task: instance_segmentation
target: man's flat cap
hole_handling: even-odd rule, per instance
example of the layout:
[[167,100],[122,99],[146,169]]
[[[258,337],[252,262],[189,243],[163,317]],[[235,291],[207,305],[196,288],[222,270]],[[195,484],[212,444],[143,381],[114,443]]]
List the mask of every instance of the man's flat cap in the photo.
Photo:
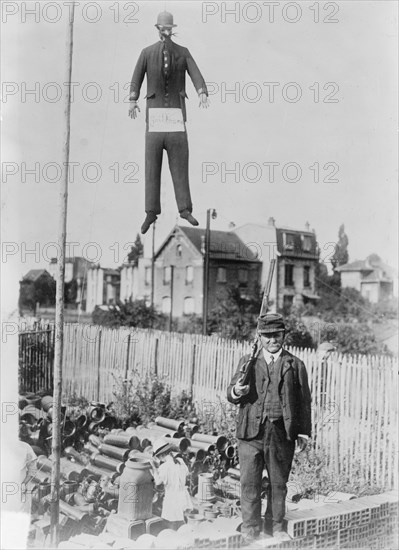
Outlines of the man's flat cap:
[[283,318],[280,314],[274,313],[269,313],[258,317],[257,330],[260,333],[265,333],[263,334],[278,332],[285,330],[285,326]]

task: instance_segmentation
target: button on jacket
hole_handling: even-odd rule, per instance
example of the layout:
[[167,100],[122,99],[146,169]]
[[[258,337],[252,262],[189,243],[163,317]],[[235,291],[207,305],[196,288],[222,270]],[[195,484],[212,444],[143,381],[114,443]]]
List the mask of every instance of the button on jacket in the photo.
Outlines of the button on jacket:
[[[278,382],[278,393],[281,404],[284,426],[288,441],[295,441],[299,434],[311,436],[311,399],[306,369],[302,361],[287,351],[283,350],[274,367]],[[241,375],[240,369],[250,357],[249,355],[242,357],[230,384],[227,390],[227,398],[232,403],[240,405],[237,426],[237,438],[247,440],[257,437],[261,428],[266,395],[270,382],[267,366],[264,356],[260,354],[252,371],[250,382],[250,390],[248,394],[239,398],[235,398],[232,393],[232,389]]]
[[188,49],[171,41],[168,45],[169,61],[170,66],[167,71],[168,77],[165,76],[164,57],[164,44],[162,40],[142,50],[136,65],[131,82],[130,91],[130,99],[135,100],[139,98],[141,86],[145,75],[147,76],[146,115],[148,121],[148,108],[182,108],[183,118],[186,122],[186,110],[185,101],[187,97],[186,90],[186,71],[189,75],[197,92],[207,93],[207,88],[204,79]]

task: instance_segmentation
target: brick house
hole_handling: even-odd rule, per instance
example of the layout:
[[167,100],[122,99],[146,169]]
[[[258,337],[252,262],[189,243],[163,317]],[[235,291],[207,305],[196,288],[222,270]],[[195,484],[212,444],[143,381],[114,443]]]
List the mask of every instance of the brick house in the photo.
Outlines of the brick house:
[[309,224],[306,225],[304,230],[285,227],[276,227],[274,218],[270,217],[267,224],[246,224],[233,230],[251,250],[256,253],[258,258],[262,263],[262,272],[261,281],[263,287],[267,279],[271,259],[275,258],[277,263],[270,294],[271,310],[279,310],[295,305],[304,304],[308,302],[316,302],[319,298],[315,291],[315,270],[319,257],[319,251],[315,233],[309,229]]
[[278,257],[278,266],[276,279],[278,296],[278,306],[280,309],[289,307],[293,305],[297,305],[316,302],[319,298],[315,289],[315,272],[316,266],[319,260],[319,252],[315,234],[307,226],[305,230],[294,229],[287,227],[276,228],[277,247]]
[[[158,250],[155,255],[155,267],[154,303],[156,308],[167,314],[172,310],[172,316],[177,317],[192,314],[202,315],[203,307],[204,249],[205,229],[175,226]],[[260,284],[261,263],[257,258],[253,251],[249,249],[233,231],[210,231],[209,276],[209,285],[208,306],[210,311],[223,296],[228,285],[238,283],[243,295],[251,295]]]

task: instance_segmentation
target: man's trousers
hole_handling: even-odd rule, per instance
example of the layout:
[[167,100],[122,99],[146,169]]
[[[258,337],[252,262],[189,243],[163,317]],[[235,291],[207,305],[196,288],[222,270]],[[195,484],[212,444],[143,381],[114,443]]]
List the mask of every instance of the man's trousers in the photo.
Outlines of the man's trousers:
[[267,508],[265,518],[266,523],[272,523],[274,531],[281,531],[283,527],[283,521],[285,514],[285,500],[287,492],[286,486],[291,468],[296,443],[286,439],[286,434],[282,419],[273,423],[267,420],[261,428],[260,434],[256,438],[247,441],[239,440],[238,447],[240,470],[241,492],[241,507],[243,524],[241,529],[243,533],[259,533],[261,526],[261,490],[262,472],[265,466],[269,480],[266,488],[267,502]]
[[192,213],[192,205],[189,186],[189,175],[188,164],[189,156],[187,132],[147,132],[145,142],[145,211],[157,214],[161,213],[160,195],[161,175],[163,152],[164,148],[168,155],[169,166],[173,182],[176,200],[179,212],[186,210]]

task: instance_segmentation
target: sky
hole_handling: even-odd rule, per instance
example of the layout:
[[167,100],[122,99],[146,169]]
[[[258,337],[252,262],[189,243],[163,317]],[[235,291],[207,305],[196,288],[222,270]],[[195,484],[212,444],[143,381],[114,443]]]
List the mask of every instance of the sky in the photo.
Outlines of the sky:
[[[139,119],[128,118],[127,88],[141,49],[157,41],[156,17],[164,8],[174,14],[176,42],[189,48],[209,87],[210,109],[199,109],[197,94],[189,77],[186,85],[190,160],[190,183],[195,215],[204,228],[207,208],[215,208],[218,215],[211,228],[227,230],[230,222],[266,224],[271,215],[278,225],[304,229],[307,221],[316,232],[322,258],[327,262],[342,222],[349,238],[349,260],[362,259],[375,251],[390,265],[397,266],[397,3],[355,1],[335,2],[87,2],[76,2],[72,73],[73,99],[71,107],[70,174],[67,227],[68,255],[83,256],[105,267],[120,266],[144,219],[144,187],[145,81],[141,90]],[[15,301],[19,280],[31,268],[46,268],[51,257],[56,256],[60,210],[60,187],[65,125],[66,37],[69,8],[67,2],[3,2],[3,16],[2,179],[2,269],[11,285],[3,290],[3,299]],[[179,218],[165,153],[162,177],[162,212],[156,225],[156,246],[160,245],[176,223],[188,224]],[[150,254],[152,231],[143,236],[146,254]]]

